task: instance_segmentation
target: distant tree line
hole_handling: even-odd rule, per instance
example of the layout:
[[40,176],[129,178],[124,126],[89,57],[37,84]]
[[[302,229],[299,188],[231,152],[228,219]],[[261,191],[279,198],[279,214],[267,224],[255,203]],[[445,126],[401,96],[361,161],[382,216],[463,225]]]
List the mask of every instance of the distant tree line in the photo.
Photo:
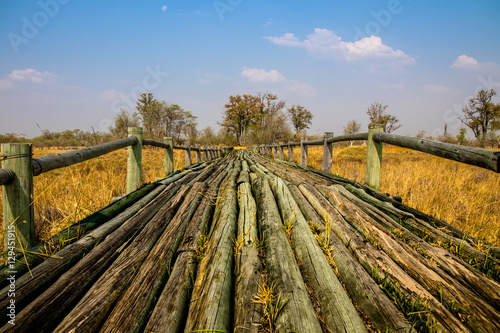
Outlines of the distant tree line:
[[[53,132],[41,128],[42,134],[32,139],[27,139],[21,134],[12,133],[0,134],[0,142],[31,142],[36,147],[75,147],[90,146],[128,136],[128,127],[143,126],[144,137],[160,141],[166,136],[173,137],[175,144],[182,144],[188,140],[193,146],[196,142],[205,145],[250,145],[296,141],[305,138],[317,139],[322,136],[308,136],[306,131],[312,123],[313,114],[302,105],[293,105],[289,107],[274,94],[268,92],[255,94],[231,95],[227,104],[224,105],[223,115],[218,132],[210,127],[197,131],[197,117],[177,104],[157,100],[152,93],[144,93],[137,99],[135,111],[123,109],[115,117],[113,126],[109,126],[109,132],[92,131],[85,131],[78,129]],[[459,119],[475,135],[475,140],[467,139],[467,128],[461,128],[458,135],[453,136],[448,133],[446,123],[442,134],[436,137],[428,136],[421,130],[416,137],[463,145],[486,147],[500,147],[500,103],[496,104],[490,101],[496,94],[495,90],[480,90],[462,110],[463,114]],[[366,109],[370,124],[382,124],[386,132],[390,133],[400,128],[399,119],[387,112],[388,106],[375,101]],[[353,118],[343,127],[343,135],[360,133],[361,124]]]

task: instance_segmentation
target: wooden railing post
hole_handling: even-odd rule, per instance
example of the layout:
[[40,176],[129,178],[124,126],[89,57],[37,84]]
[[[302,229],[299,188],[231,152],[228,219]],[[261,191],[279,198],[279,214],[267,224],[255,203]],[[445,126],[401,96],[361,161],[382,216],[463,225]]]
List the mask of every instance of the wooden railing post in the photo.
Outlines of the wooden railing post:
[[173,173],[174,171],[174,157],[173,152],[174,154],[173,147],[173,138],[171,137],[164,137],[164,143],[168,144],[170,145],[170,149],[164,149],[164,163],[165,177],[167,177]]
[[293,162],[293,150],[294,148],[290,143],[289,141],[288,146],[288,158],[289,162]]
[[196,145],[197,150],[195,151],[196,157],[196,163],[202,162],[201,161],[201,145],[199,144]]
[[15,175],[14,180],[3,186],[3,218],[4,240],[4,250],[7,257],[16,257],[8,253],[11,252],[18,254],[30,248],[34,245],[34,220],[33,197],[33,175],[32,144],[1,144],[2,162],[2,168],[6,168],[12,171]]
[[327,141],[328,139],[333,137],[335,133],[331,132],[325,132],[324,135],[324,140],[322,170],[326,172],[331,173],[332,164],[333,144],[334,143],[328,143]]
[[280,142],[279,145],[279,158],[280,160],[284,160],[283,142]]
[[142,180],[142,127],[128,127],[128,136],[134,136],[139,140],[136,144],[128,147],[127,172],[127,193],[130,193],[136,190],[141,186]]
[[383,142],[377,142],[373,140],[373,134],[377,132],[382,132],[384,129],[384,125],[376,124],[369,125],[367,148],[367,159],[366,163],[365,184],[377,190],[380,190],[381,171],[382,157],[382,152]]
[[185,167],[187,167],[191,165],[191,152],[190,143],[188,140],[185,144],[186,149],[185,152]]
[[276,159],[278,158],[278,149],[276,145],[274,145],[272,149],[273,149],[273,158]]
[[308,164],[308,146],[304,144],[304,140],[302,139],[301,138],[301,143],[300,148],[301,146],[300,155],[300,164],[303,166],[307,166]]

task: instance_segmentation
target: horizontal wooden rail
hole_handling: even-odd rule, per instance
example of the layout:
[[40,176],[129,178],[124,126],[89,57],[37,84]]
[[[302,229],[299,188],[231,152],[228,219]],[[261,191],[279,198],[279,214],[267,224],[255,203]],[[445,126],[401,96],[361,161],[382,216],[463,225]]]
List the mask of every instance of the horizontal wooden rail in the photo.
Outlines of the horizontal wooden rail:
[[148,145],[157,147],[166,149],[170,149],[172,148],[170,144],[157,141],[148,139],[143,139],[142,141],[143,145]]
[[373,133],[373,139],[376,141],[411,149],[416,150],[444,158],[488,169],[498,173],[500,172],[500,152],[491,151],[472,147],[469,147],[412,137],[398,135],[382,132]]
[[[384,143],[423,152],[428,154],[479,167],[499,173],[500,173],[500,152],[440,142],[418,138],[385,133],[382,125],[369,125],[369,132],[333,137],[331,132],[326,132],[323,140],[318,140],[294,142],[257,146],[257,150],[264,154],[277,158],[284,159],[282,152],[284,146],[288,148],[289,161],[293,161],[293,147],[300,147],[300,164],[307,166],[307,150],[308,146],[324,146],[322,170],[324,171],[331,172],[332,155],[331,144],[344,141],[367,141],[367,166],[365,178],[365,183],[371,187],[378,190],[380,187],[380,178],[382,158],[382,147]],[[275,150],[280,149],[280,154],[278,157]]]
[[33,158],[33,175],[36,176],[48,171],[68,166],[86,161],[111,152],[123,148],[136,144],[138,140],[134,137],[129,137],[90,147],[62,153],[46,155],[38,158]]
[[0,185],[1,185],[9,183],[15,179],[15,175],[11,170],[3,168],[4,169],[0,169]]

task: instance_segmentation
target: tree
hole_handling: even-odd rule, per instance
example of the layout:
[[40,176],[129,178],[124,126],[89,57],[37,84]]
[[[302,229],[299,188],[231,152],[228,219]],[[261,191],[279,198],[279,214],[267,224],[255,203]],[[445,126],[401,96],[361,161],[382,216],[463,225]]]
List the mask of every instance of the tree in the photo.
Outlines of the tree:
[[350,120],[344,128],[343,133],[345,135],[347,135],[359,133],[361,126],[356,120]]
[[[356,120],[350,120],[344,128],[343,130],[343,134],[345,135],[349,135],[359,133],[361,126]],[[350,141],[350,146],[354,145],[353,144],[353,141]]]
[[367,112],[370,120],[370,124],[380,124],[384,126],[385,132],[390,133],[396,130],[402,126],[396,124],[400,121],[394,116],[389,114],[385,111],[388,107],[388,105],[383,105],[378,102],[374,102],[368,107]]
[[292,123],[297,135],[302,131],[309,128],[309,125],[311,125],[313,116],[311,112],[304,107],[300,105],[294,105],[290,108],[287,109],[290,115]]
[[258,93],[255,95],[257,102],[257,107],[258,111],[257,116],[260,121],[258,125],[264,128],[269,120],[282,110],[285,106],[285,101],[278,101],[278,96],[269,92],[264,93]]
[[244,145],[246,135],[249,128],[256,123],[259,113],[259,109],[260,101],[258,97],[246,94],[242,96],[238,95],[229,97],[229,103],[225,105],[224,117],[223,121],[220,125],[228,130],[228,132],[235,135],[237,140],[240,145]]
[[154,97],[152,93],[143,93],[138,99],[136,103],[136,108],[141,116],[142,118],[142,125],[146,133],[153,133],[153,130],[156,129],[159,122],[161,118],[161,113],[162,107],[161,103],[157,101]]
[[128,133],[128,127],[135,127],[139,126],[139,113],[135,112],[131,114],[125,109],[121,109],[121,112],[115,116],[114,121],[115,122],[114,126],[109,127],[110,132],[114,137],[121,138],[127,137]]
[[457,143],[457,144],[462,145],[466,144],[467,138],[466,140],[466,136],[467,130],[464,128],[460,128],[459,133],[456,137]]
[[474,135],[479,141],[481,146],[484,146],[486,142],[486,136],[489,131],[494,131],[500,127],[500,105],[496,105],[490,101],[497,94],[493,88],[488,91],[482,90],[477,93],[476,97],[470,99],[468,104],[462,110],[464,116],[463,118],[459,118],[461,122],[471,129]]

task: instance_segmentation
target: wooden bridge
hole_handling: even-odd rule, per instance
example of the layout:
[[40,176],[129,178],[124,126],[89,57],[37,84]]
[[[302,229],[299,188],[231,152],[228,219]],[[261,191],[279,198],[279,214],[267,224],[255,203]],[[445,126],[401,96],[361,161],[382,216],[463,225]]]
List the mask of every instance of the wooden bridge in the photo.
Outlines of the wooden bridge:
[[[143,186],[43,243],[25,252],[14,262],[9,262],[0,271],[0,332],[292,332],[500,332],[499,250],[493,247],[487,253],[477,250],[478,241],[446,223],[416,210],[364,184],[254,152],[236,150],[221,157],[207,159],[154,183]],[[65,239],[78,239],[47,258],[42,257],[44,250]],[[172,144],[154,144],[172,150]]]

